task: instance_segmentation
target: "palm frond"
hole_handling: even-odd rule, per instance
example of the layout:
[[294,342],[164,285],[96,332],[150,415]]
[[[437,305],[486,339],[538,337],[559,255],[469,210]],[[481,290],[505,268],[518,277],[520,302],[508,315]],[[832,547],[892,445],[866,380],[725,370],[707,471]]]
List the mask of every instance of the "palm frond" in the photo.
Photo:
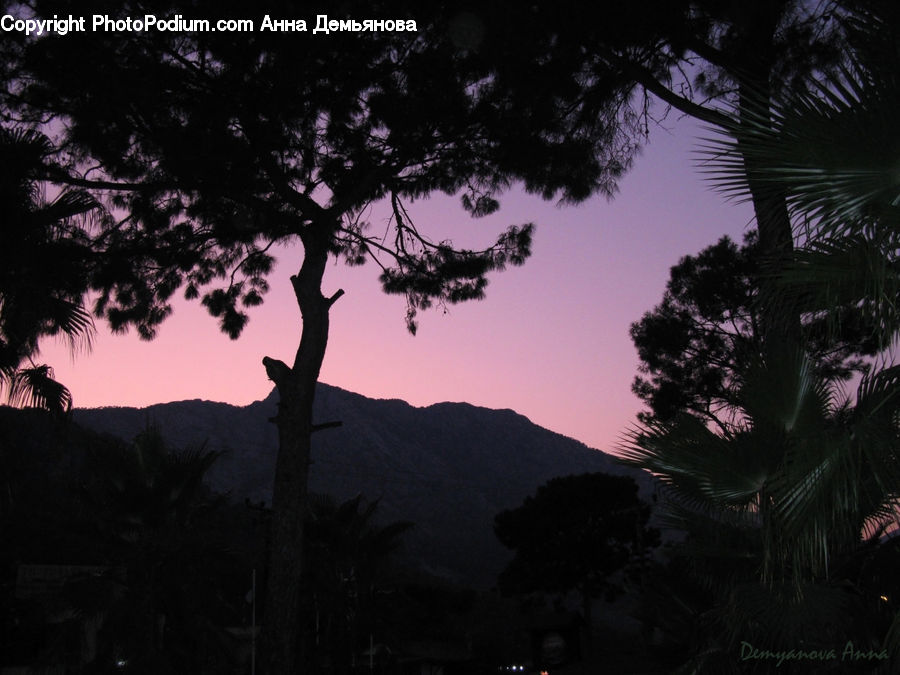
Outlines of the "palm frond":
[[53,152],[53,145],[48,137],[35,129],[17,127],[13,128],[3,128],[0,132],[0,147],[3,151],[5,157],[18,162],[34,164]]
[[54,201],[32,212],[31,219],[36,226],[48,227],[57,225],[61,222],[69,219],[87,215],[101,208],[100,203],[91,195],[84,190],[68,189],[61,192]]
[[618,447],[617,453],[624,464],[645,469],[656,475],[682,503],[688,504],[699,510],[710,509],[744,507],[750,503],[766,479],[766,472],[753,448],[741,438],[718,436],[694,416],[682,415],[673,423],[658,423],[634,429]]
[[46,334],[51,336],[58,335],[64,336],[67,341],[72,352],[77,353],[81,351],[88,352],[92,349],[95,326],[92,316],[81,304],[62,298],[52,298],[46,298],[45,307],[48,317],[47,321]]
[[887,348],[900,327],[900,262],[897,258],[897,252],[900,248],[900,231],[866,228],[862,231],[848,236],[813,240],[795,253],[794,260],[784,266],[764,302],[782,302],[811,313],[825,314],[832,332],[840,330],[841,313],[834,310],[840,307],[858,307],[865,310],[872,341],[882,349]]
[[57,416],[63,416],[71,410],[72,398],[70,391],[54,379],[53,369],[46,365],[39,365],[34,367],[16,370],[10,378],[8,399],[12,405],[21,407],[28,406],[45,409]]
[[[735,456],[739,439],[757,448],[756,464],[735,462],[731,467],[763,478],[754,501],[756,521],[748,523],[745,534],[758,534],[758,567],[743,586],[734,579],[728,601],[712,607],[732,642],[741,635],[758,635],[774,645],[787,635],[813,645],[846,641],[855,616],[863,618],[859,643],[874,646],[884,637],[884,609],[871,607],[873,576],[868,590],[859,590],[862,577],[847,570],[863,548],[884,549],[876,538],[897,521],[900,488],[900,367],[874,368],[862,378],[854,404],[840,402],[834,385],[820,376],[808,358],[774,354],[777,348],[766,350],[767,363],[745,364],[737,401],[741,432],[718,434],[718,440],[687,442],[671,429],[647,428],[632,436],[625,460],[659,473],[667,487],[669,517],[695,536],[686,550],[699,567],[715,562],[731,506],[708,483],[731,486],[736,482],[721,465],[723,457]],[[891,344],[900,330],[900,266],[897,259],[900,248],[900,138],[895,125],[900,116],[900,15],[894,2],[844,7],[845,28],[852,51],[836,71],[772,101],[767,95],[744,95],[728,121],[703,143],[700,153],[712,182],[731,200],[750,200],[750,183],[758,208],[787,206],[799,249],[764,269],[760,302],[768,311],[821,320],[839,336],[837,323],[850,313],[866,317],[853,326],[874,352]],[[895,618],[884,645],[900,646],[900,621]],[[698,448],[704,447],[712,454],[705,461]]]
[[896,159],[900,154],[900,138],[896,132],[896,119],[900,118],[900,89],[896,76],[876,85],[869,73],[859,65],[848,65],[841,70],[839,76],[811,84],[809,91],[793,93],[790,98],[770,102],[761,97],[758,102],[732,114],[732,122],[701,142],[702,170],[724,195],[737,200],[749,199],[748,167],[752,167],[754,181],[785,197],[791,215],[805,224],[813,223],[819,232],[842,236],[855,231],[875,217],[896,227],[900,224],[900,177],[896,170]]
[[837,399],[837,394],[834,385],[820,376],[811,358],[801,348],[786,352],[773,351],[766,361],[759,360],[747,365],[743,383],[738,397],[739,405],[753,429],[761,433],[789,434],[797,437],[821,429],[825,419],[829,416]]
[[861,469],[857,474],[861,503],[865,520],[874,523],[897,520],[897,508],[900,501],[900,365],[874,371],[861,379],[857,394],[857,403],[852,416],[852,456]]

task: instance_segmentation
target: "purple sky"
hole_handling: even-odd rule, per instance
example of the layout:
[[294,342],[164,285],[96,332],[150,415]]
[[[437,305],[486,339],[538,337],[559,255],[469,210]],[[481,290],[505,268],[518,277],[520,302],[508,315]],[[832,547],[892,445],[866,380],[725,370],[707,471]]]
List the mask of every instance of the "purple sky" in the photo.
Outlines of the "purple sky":
[[[418,336],[406,333],[404,298],[381,294],[376,265],[352,269],[336,263],[326,274],[323,292],[347,291],[332,310],[331,337],[320,380],[374,398],[400,398],[418,406],[444,401],[466,401],[480,406],[514,409],[538,424],[609,452],[641,406],[630,390],[638,361],[627,331],[630,324],[660,301],[670,267],[683,255],[697,252],[726,233],[739,241],[751,218],[750,206],[725,203],[700,177],[692,151],[703,132],[693,121],[670,117],[665,129],[657,128],[612,202],[599,197],[576,207],[561,207],[515,192],[506,195],[498,214],[474,221],[463,212],[457,199],[443,196],[415,203],[409,210],[420,229],[435,240],[452,238],[457,245],[475,247],[486,244],[510,223],[536,222],[534,253],[525,265],[493,276],[485,300],[420,314]],[[44,344],[41,361],[53,364],[58,378],[71,388],[77,407],[116,405],[135,406],[197,398],[243,405],[265,397],[272,388],[260,363],[265,355],[291,362],[299,338],[300,318],[287,278],[299,268],[300,250],[281,248],[265,304],[252,312],[250,322],[239,341],[230,341],[198,302],[180,302],[153,342],[141,342],[134,333],[113,336],[101,321],[92,352],[72,360],[63,344]],[[369,218],[374,231],[384,227],[385,214],[374,209]]]

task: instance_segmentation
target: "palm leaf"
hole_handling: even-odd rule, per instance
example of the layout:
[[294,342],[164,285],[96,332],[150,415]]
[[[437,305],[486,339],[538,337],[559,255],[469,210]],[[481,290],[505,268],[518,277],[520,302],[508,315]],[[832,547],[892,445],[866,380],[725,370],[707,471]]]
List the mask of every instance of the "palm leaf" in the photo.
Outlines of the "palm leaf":
[[6,275],[0,294],[0,385],[7,386],[9,401],[14,404],[44,407],[59,415],[69,410],[73,401],[70,391],[55,380],[49,366],[21,367],[37,354],[41,338],[48,336],[64,336],[73,352],[90,349],[94,330],[93,319],[80,302],[85,282],[80,264],[84,263],[84,248],[88,235],[84,227],[88,218],[101,212],[99,202],[83,190],[64,189],[48,204],[42,194],[44,184],[57,149],[48,137],[33,129],[3,128],[0,132],[0,148],[4,161],[0,188],[8,201],[9,228],[3,243],[11,246],[9,261],[19,262],[18,257],[27,262]]
[[54,230],[58,229],[61,225],[74,218],[87,218],[94,214],[99,214],[102,208],[100,203],[90,194],[82,190],[65,189],[53,201],[32,210],[28,217],[33,227]]
[[683,415],[674,422],[666,424],[656,423],[632,431],[618,448],[617,453],[624,464],[645,469],[655,474],[681,502],[699,510],[727,507],[744,507],[752,501],[766,477],[765,465],[744,438],[718,436],[693,416]]
[[[720,434],[720,441],[689,444],[669,429],[647,429],[632,438],[626,459],[660,473],[676,503],[669,511],[702,540],[690,550],[700,563],[713,562],[722,527],[730,505],[717,497],[735,481],[721,463],[737,451],[718,447],[749,438],[761,454],[755,469],[764,476],[758,495],[759,578],[745,586],[732,585],[731,602],[714,606],[732,641],[755,627],[776,644],[779,636],[797,635],[797,627],[819,627],[822,632],[799,636],[811,641],[829,637],[828,629],[853,625],[853,616],[873,617],[861,594],[827,582],[845,579],[846,561],[859,552],[862,534],[874,538],[896,520],[900,482],[900,368],[878,368],[862,379],[854,406],[838,403],[835,390],[803,359],[778,358],[748,368],[740,389],[738,417],[743,427],[740,433]],[[873,345],[890,345],[900,329],[898,255],[900,239],[900,137],[895,128],[900,115],[900,59],[897,16],[888,21],[862,11],[850,17],[846,27],[855,51],[833,75],[809,82],[806,88],[774,101],[762,96],[732,113],[731,118],[701,149],[706,171],[727,198],[750,199],[749,181],[770,191],[771,203],[786,204],[802,249],[764,273],[770,276],[760,301],[771,310],[841,321],[841,308],[863,309]],[[897,646],[900,625],[896,620],[884,643]],[[895,4],[866,5],[897,14]],[[731,470],[753,471],[755,465],[735,463]],[[702,467],[701,445],[714,453]],[[883,625],[864,639],[882,638]]]
[[73,353],[80,351],[91,351],[95,327],[92,316],[82,305],[67,299],[57,298],[47,298],[45,306],[48,317],[46,331],[47,335],[62,335],[66,338]]
[[794,261],[784,267],[774,287],[774,293],[781,297],[766,297],[763,302],[785,301],[808,312],[827,314],[833,331],[839,329],[840,313],[832,311],[835,307],[860,306],[866,309],[871,318],[872,339],[883,348],[889,345],[895,332],[900,328],[900,308],[897,303],[900,292],[900,263],[897,259],[899,231],[868,228],[862,232],[842,237],[810,241],[805,248],[796,252]]
[[45,409],[57,416],[63,416],[71,410],[72,402],[72,396],[68,389],[53,378],[53,369],[46,365],[42,365],[16,370],[12,375],[9,385],[9,399],[11,404],[15,406],[31,406]]
[[804,91],[794,91],[773,102],[764,96],[731,113],[730,120],[704,141],[700,153],[712,182],[731,199],[749,199],[749,170],[755,183],[784,199],[794,223],[796,236],[805,247],[796,254],[796,262],[778,265],[779,282],[762,302],[794,311],[821,311],[862,302],[874,312],[880,345],[887,346],[900,325],[897,307],[897,238],[900,233],[900,172],[896,170],[900,146],[895,120],[900,119],[900,54],[897,22],[889,3],[878,10],[885,16],[862,10],[851,11],[844,21],[854,52],[836,72],[808,83]]
[[900,118],[900,88],[896,75],[877,79],[859,65],[847,65],[836,76],[810,84],[809,90],[770,103],[761,97],[758,102],[733,115],[731,123],[714,130],[720,135],[703,138],[699,155],[705,159],[703,169],[720,191],[732,199],[749,200],[747,169],[752,166],[755,180],[786,198],[790,214],[804,224],[813,224],[820,233],[846,235],[875,218],[897,227],[900,223],[900,177],[895,169],[900,150],[900,136],[896,132],[896,119]]

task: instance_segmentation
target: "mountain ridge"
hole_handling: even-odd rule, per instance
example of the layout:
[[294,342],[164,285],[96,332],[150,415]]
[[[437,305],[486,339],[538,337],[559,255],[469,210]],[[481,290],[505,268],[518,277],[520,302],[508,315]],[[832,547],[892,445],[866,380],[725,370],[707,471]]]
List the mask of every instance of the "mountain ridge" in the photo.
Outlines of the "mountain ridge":
[[[462,402],[441,402],[419,407],[397,398],[374,399],[322,383],[318,385],[313,419],[318,423],[340,420],[343,425],[314,434],[309,490],[348,500],[360,493],[378,501],[381,521],[410,520],[417,524],[405,537],[405,555],[430,573],[467,586],[490,587],[510,556],[493,535],[493,518],[500,511],[518,506],[542,484],[557,476],[598,471],[636,477],[645,499],[653,491],[650,476],[617,464],[610,455],[540,426],[512,409],[493,409]],[[268,420],[276,413],[277,391],[264,398],[244,406],[194,399],[135,408],[115,406],[74,410],[74,419],[81,425],[129,440],[148,424],[156,424],[172,447],[181,449],[205,444],[207,449],[224,453],[209,471],[210,486],[239,500],[270,503],[278,431]]]

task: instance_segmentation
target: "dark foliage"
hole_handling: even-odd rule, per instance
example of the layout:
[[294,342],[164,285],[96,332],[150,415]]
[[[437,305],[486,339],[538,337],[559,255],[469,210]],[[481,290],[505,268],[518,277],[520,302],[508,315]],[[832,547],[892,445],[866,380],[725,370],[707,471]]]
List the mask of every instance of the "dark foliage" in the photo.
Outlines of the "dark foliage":
[[[182,285],[188,298],[199,298],[229,336],[236,339],[267,289],[274,244],[299,241],[303,246],[302,266],[291,281],[304,322],[299,349],[292,366],[268,357],[263,361],[281,396],[278,423],[281,446],[276,472],[267,626],[270,644],[277,648],[272,672],[292,672],[299,596],[295,566],[300,563],[314,389],[327,344],[329,309],[343,291],[325,298],[320,287],[327,261],[335,256],[355,265],[370,257],[381,267],[384,290],[406,296],[408,327],[414,332],[416,312],[431,305],[482,298],[489,273],[523,262],[530,252],[532,224],[512,225],[485,249],[472,250],[430,240],[418,227],[406,205],[435,192],[458,194],[472,216],[495,211],[499,194],[516,182],[545,197],[577,202],[598,191],[610,192],[636,149],[617,123],[632,86],[618,81],[608,93],[589,101],[581,96],[582,71],[544,59],[532,60],[526,94],[519,79],[508,81],[511,61],[462,46],[449,28],[460,7],[349,2],[339,8],[349,16],[388,15],[417,21],[418,32],[339,32],[319,41],[313,35],[248,33],[237,40],[227,32],[137,32],[72,35],[63,40],[36,39],[28,46],[15,113],[31,122],[52,117],[66,121],[64,144],[72,162],[49,178],[100,191],[125,215],[96,239],[106,254],[89,281],[100,292],[94,309],[117,330],[133,326],[148,340],[171,311],[170,299]],[[154,5],[157,15],[246,16],[245,5],[198,1]],[[392,213],[387,233],[364,222],[367,207],[387,199]],[[37,2],[39,15],[77,13],[73,2]],[[257,17],[283,14],[282,2],[264,2],[253,7]],[[140,16],[144,7],[138,2],[116,6],[114,16]],[[486,30],[507,26],[506,17],[491,16]]]
[[76,189],[63,190],[52,200],[42,194],[41,179],[52,160],[54,148],[48,138],[39,132],[0,127],[0,200],[4,207],[0,238],[0,387],[5,388],[11,403],[45,408],[60,415],[71,408],[71,393],[55,380],[50,366],[34,364],[41,338],[58,336],[67,337],[73,350],[89,345],[93,327],[91,316],[82,306],[82,298],[87,289],[87,271],[93,253],[84,227],[91,215],[99,212],[99,204],[84,191]]
[[[221,498],[215,498],[199,481],[215,454],[169,453],[152,433],[145,433],[131,446],[112,438],[90,433],[73,424],[62,427],[48,425],[46,412],[0,409],[0,460],[4,473],[0,533],[4,542],[0,563],[2,598],[2,666],[55,666],[62,663],[86,673],[121,672],[126,661],[130,673],[213,673],[234,658],[234,646],[223,629],[241,625],[243,598],[249,586],[251,557],[240,548],[247,529],[230,513],[224,526]],[[22,585],[22,570],[37,569],[38,580],[42,578],[41,566],[51,566],[58,581]],[[230,552],[232,543],[241,555]]]
[[[689,412],[707,421],[724,422],[739,403],[738,394],[745,365],[762,358],[764,351],[760,297],[761,258],[756,233],[749,233],[740,248],[726,237],[694,256],[685,256],[672,268],[662,302],[631,326],[631,335],[641,362],[631,390],[647,404],[649,410],[638,414],[642,422],[670,422],[679,412]],[[863,357],[875,355],[878,347],[872,318],[860,309],[848,306],[836,308],[826,316],[817,312],[805,313],[802,325],[804,341],[820,375],[830,380],[844,381],[866,368]]]
[[[304,320],[300,347],[292,366],[268,357],[264,363],[282,398],[277,423],[281,445],[275,484],[269,630],[286,650],[295,631],[297,587],[293,566],[300,563],[313,391],[327,345],[329,309],[342,293],[323,297],[320,284],[328,258],[337,256],[357,265],[368,256],[382,266],[384,289],[407,297],[407,325],[414,331],[416,312],[431,305],[481,298],[489,273],[523,261],[530,250],[531,224],[512,226],[486,249],[474,251],[427,239],[405,206],[436,191],[457,194],[473,216],[495,211],[501,191],[516,183],[541,196],[575,202],[598,192],[611,195],[647,130],[649,93],[701,119],[718,124],[723,116],[705,101],[781,81],[821,63],[833,36],[827,15],[806,16],[798,2],[765,2],[748,9],[736,3],[655,2],[635,8],[621,3],[534,5],[513,13],[504,5],[345,2],[338,8],[345,17],[381,15],[416,19],[420,33],[338,32],[323,39],[307,34],[192,32],[103,33],[34,40],[28,47],[14,113],[27,121],[66,119],[64,146],[70,163],[47,177],[104,192],[124,216],[96,239],[105,254],[89,281],[100,294],[95,309],[118,330],[133,326],[148,339],[171,311],[170,300],[182,285],[187,297],[199,297],[230,337],[237,337],[266,292],[274,244],[301,240],[305,258],[292,283]],[[157,15],[247,16],[245,4],[198,1],[154,4]],[[768,254],[790,248],[789,224],[757,204],[763,247]],[[364,222],[367,205],[389,198],[393,215],[386,234]],[[77,3],[58,0],[34,3],[40,15],[80,13]],[[708,65],[700,81],[680,80],[672,73],[691,64],[695,54]],[[769,316],[763,333],[789,335],[793,321]],[[116,17],[143,15],[144,4],[132,1],[107,10]],[[285,4],[265,1],[252,7],[255,14],[283,15]],[[295,657],[285,652],[271,672],[293,672]]]
[[[165,34],[160,32],[70,35],[64,40],[38,40],[31,46],[25,65],[31,73],[22,116],[56,114],[71,121],[70,143],[80,159],[100,163],[81,179],[82,164],[61,179],[99,188],[120,186],[112,201],[131,215],[104,234],[103,247],[112,254],[92,282],[102,292],[96,308],[118,329],[133,325],[148,339],[169,312],[169,299],[183,285],[188,297],[200,297],[228,334],[236,338],[247,321],[247,308],[259,303],[266,291],[272,241],[318,238],[331,252],[354,264],[375,256],[384,267],[384,290],[408,297],[411,329],[416,311],[434,302],[449,303],[483,297],[487,273],[523,261],[529,252],[531,226],[512,227],[487,250],[456,249],[448,242],[431,242],[418,228],[401,203],[437,192],[460,193],[464,207],[476,217],[497,209],[499,193],[516,181],[548,198],[576,201],[609,187],[628,165],[631,152],[612,124],[582,128],[585,104],[578,99],[577,75],[548,64],[530,71],[527,99],[502,78],[490,79],[494,56],[459,48],[445,32],[454,10],[414,8],[395,2],[380,6],[348,4],[341,9],[351,15],[386,13],[418,20],[419,32],[274,35],[257,30],[236,40],[228,33]],[[246,14],[242,7],[194,2],[155,7],[156,14],[215,17]],[[392,237],[369,231],[360,214],[370,203],[390,197],[393,208]],[[41,2],[38,7],[43,14],[65,14],[73,8],[64,2]],[[257,25],[266,12],[280,16],[279,3],[253,7]],[[140,3],[118,7],[116,16],[140,15]]]
[[376,632],[383,634],[378,608],[378,595],[383,589],[384,567],[389,555],[401,545],[401,536],[414,524],[404,521],[382,525],[376,522],[378,501],[366,502],[361,495],[344,502],[325,496],[312,495],[306,528],[304,614],[310,618],[306,630],[308,637],[307,659],[312,670],[328,662],[335,668],[348,670],[357,657],[367,649]]
[[576,589],[590,596],[606,593],[611,598],[617,589],[611,577],[633,560],[640,558],[658,543],[658,532],[646,526],[651,509],[637,497],[637,485],[631,478],[595,473],[553,479],[539,489],[534,497],[528,497],[522,506],[498,514],[495,519],[495,531],[499,540],[515,552],[515,557],[499,577],[500,588],[508,592],[530,592],[565,593]]

